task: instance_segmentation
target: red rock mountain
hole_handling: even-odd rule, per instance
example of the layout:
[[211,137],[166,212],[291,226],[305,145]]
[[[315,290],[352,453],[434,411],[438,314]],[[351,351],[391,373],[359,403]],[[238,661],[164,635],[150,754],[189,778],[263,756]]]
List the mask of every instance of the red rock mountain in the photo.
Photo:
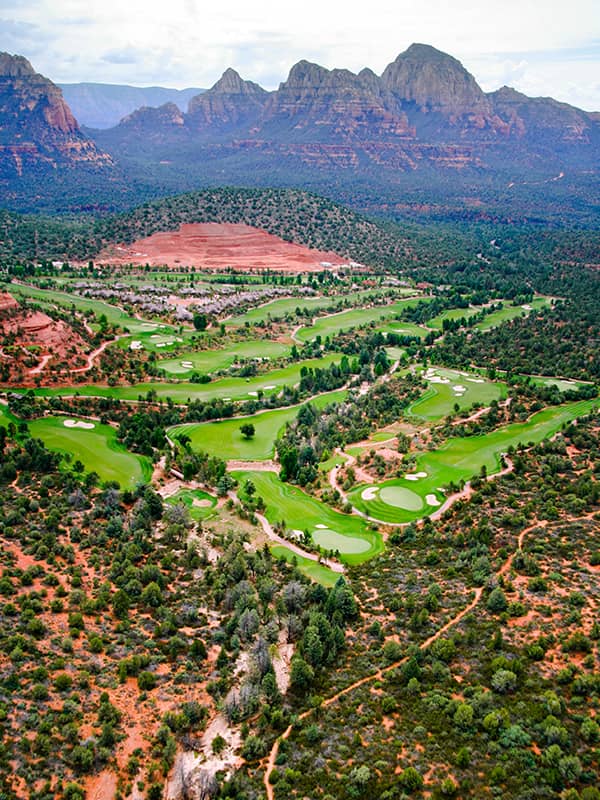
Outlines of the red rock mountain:
[[112,158],[99,150],[95,143],[81,132],[77,122],[63,98],[61,90],[49,80],[36,72],[24,57],[0,53],[0,176],[15,174],[20,176],[40,168],[54,169],[58,166],[89,165],[96,167],[111,167]]

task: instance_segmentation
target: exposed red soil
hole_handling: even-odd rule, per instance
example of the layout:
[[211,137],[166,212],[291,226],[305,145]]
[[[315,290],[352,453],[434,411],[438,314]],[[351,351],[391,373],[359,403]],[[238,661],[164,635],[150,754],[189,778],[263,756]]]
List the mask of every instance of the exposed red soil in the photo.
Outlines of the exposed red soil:
[[17,302],[9,293],[0,292],[0,311],[10,310],[19,307]]
[[323,269],[322,262],[338,265],[346,261],[334,252],[326,252],[287,242],[265,231],[242,224],[216,223],[194,224],[182,224],[177,231],[159,232],[128,245],[112,245],[104,249],[96,258],[97,263],[124,264],[145,264],[174,267],[194,266],[209,269],[222,270],[230,267],[236,270],[266,270],[294,272],[319,271]]

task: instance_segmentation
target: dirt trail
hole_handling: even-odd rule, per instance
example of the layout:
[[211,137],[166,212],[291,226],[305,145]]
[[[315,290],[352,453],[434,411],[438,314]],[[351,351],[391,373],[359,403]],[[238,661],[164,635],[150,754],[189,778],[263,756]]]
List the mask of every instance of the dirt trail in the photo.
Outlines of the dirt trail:
[[116,342],[121,338],[128,334],[117,335],[114,339],[109,340],[105,342],[86,356],[87,360],[87,364],[86,366],[70,370],[70,373],[80,373],[88,371],[94,366],[94,362],[98,356],[102,354],[108,346]]
[[263,461],[253,461],[231,460],[227,461],[227,471],[267,471],[279,474],[281,469],[280,465],[271,459]]
[[[322,707],[328,707],[344,696],[369,683],[382,679],[385,674],[403,665],[408,659],[407,655],[400,660],[380,669],[373,673],[362,678],[331,696],[322,703]],[[483,592],[483,586],[475,589],[474,596],[470,603],[466,606],[439,629],[419,645],[419,650],[425,650],[457,624],[477,606],[481,599]],[[274,791],[269,779],[275,767],[275,762],[278,754],[280,742],[289,738],[294,727],[291,723],[273,745],[265,765],[265,772],[263,781],[267,796],[267,800],[274,800]],[[523,530],[518,537],[517,546],[497,573],[498,578],[511,568],[515,555],[522,548],[526,534],[539,527],[546,527],[546,521],[540,523],[536,522]],[[314,709],[308,709],[297,717],[298,721],[302,721],[314,713]]]
[[39,364],[28,372],[29,375],[35,375],[41,373],[53,356],[50,354],[42,356]]

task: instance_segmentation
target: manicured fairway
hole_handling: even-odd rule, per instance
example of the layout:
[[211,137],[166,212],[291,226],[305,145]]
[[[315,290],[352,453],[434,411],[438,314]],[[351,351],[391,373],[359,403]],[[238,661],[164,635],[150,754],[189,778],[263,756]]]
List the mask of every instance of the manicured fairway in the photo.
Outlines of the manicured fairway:
[[115,428],[94,422],[94,429],[70,428],[63,423],[70,418],[62,417],[46,417],[27,422],[32,437],[41,439],[50,450],[71,454],[73,462],[80,459],[87,471],[95,471],[102,481],[118,481],[123,488],[131,488],[150,479],[151,473],[151,465],[148,458],[136,455],[128,451],[117,441]]
[[70,396],[74,395],[110,397],[122,400],[137,400],[151,392],[161,399],[169,398],[178,404],[194,400],[207,401],[218,398],[226,400],[239,400],[256,398],[261,391],[265,396],[278,393],[284,386],[292,386],[300,382],[302,368],[324,369],[340,360],[341,356],[335,353],[328,353],[321,358],[295,362],[285,367],[248,378],[233,377],[220,379],[206,384],[183,382],[152,382],[116,387],[93,385],[84,385],[73,387],[61,387],[35,390],[36,394],[48,396]]
[[341,560],[349,564],[357,564],[369,559],[383,551],[384,546],[382,537],[376,532],[367,529],[367,523],[359,516],[342,514],[298,488],[282,482],[276,474],[271,472],[242,472],[234,474],[242,486],[248,478],[255,484],[257,494],[267,502],[265,515],[271,524],[283,521],[287,530],[303,532],[308,529],[314,542],[326,550],[339,550]]
[[377,332],[397,334],[400,336],[407,336],[416,337],[422,340],[429,332],[425,327],[409,322],[402,320],[391,320],[376,328]]
[[8,288],[15,297],[22,295],[37,300],[69,308],[73,305],[79,312],[93,311],[98,317],[104,314],[111,325],[116,325],[122,328],[126,328],[131,332],[147,331],[151,326],[158,327],[159,323],[148,320],[141,320],[130,316],[117,306],[94,299],[81,297],[77,295],[58,291],[39,289],[31,286],[19,284],[11,284]]
[[274,545],[270,547],[271,552],[275,558],[283,558],[289,563],[295,564],[301,572],[309,578],[329,588],[333,587],[341,576],[324,565],[295,553],[283,545]]
[[176,505],[181,504],[185,505],[189,512],[190,516],[193,520],[202,520],[206,519],[212,515],[216,506],[217,502],[216,498],[206,492],[199,490],[190,490],[182,489],[175,494],[165,498],[165,502],[169,505]]
[[[439,450],[424,453],[417,458],[411,479],[406,477],[387,481],[376,487],[361,486],[351,492],[349,496],[353,506],[379,520],[393,522],[407,522],[432,512],[444,501],[444,494],[439,489],[450,482],[458,483],[469,479],[485,467],[489,475],[500,470],[500,454],[520,444],[538,443],[559,431],[562,425],[587,414],[598,404],[598,400],[587,400],[544,409],[533,416],[526,422],[512,424],[482,436],[449,439]],[[375,495],[373,499],[364,499],[362,495],[370,488]],[[402,493],[387,491],[391,488],[403,489]],[[417,498],[421,499],[421,505],[417,508]]]
[[475,325],[474,328],[481,331],[487,331],[505,322],[520,316],[526,316],[533,311],[538,311],[551,306],[551,298],[547,297],[536,297],[529,303],[517,306],[511,305],[507,302],[503,308],[488,315],[480,322]]
[[448,309],[435,317],[427,321],[427,326],[438,330],[442,330],[444,320],[448,320],[455,321],[463,318],[467,319],[472,316],[478,313],[483,309],[479,306],[473,307]]
[[[505,384],[498,382],[490,382],[479,375],[462,373],[457,371],[439,368],[431,368],[423,375],[432,377],[432,381],[425,377],[429,384],[428,388],[422,396],[409,407],[408,413],[427,420],[438,420],[454,411],[454,406],[458,405],[460,409],[467,409],[476,404],[487,406],[494,400],[499,400],[506,397],[507,388]],[[447,381],[442,383],[436,381]]]
[[[204,423],[192,423],[175,426],[169,430],[169,436],[173,439],[178,439],[183,433],[191,438],[190,446],[193,450],[204,451],[221,458],[246,461],[265,460],[273,456],[275,439],[286,423],[294,419],[301,407],[309,402],[318,408],[323,408],[328,404],[342,400],[346,395],[345,389],[316,396],[306,403],[287,408],[258,413],[251,416]],[[240,426],[245,423],[252,423],[255,427],[255,435],[250,439],[245,439],[240,432]]]
[[[252,309],[227,321],[228,325],[237,326],[265,321],[269,319],[279,319],[289,314],[294,314],[297,309],[306,309],[313,311],[320,309],[336,309],[342,301],[353,303],[367,297],[378,297],[385,293],[381,290],[370,289],[343,295],[334,295],[330,297],[306,297],[300,296],[275,300]],[[396,290],[396,294],[405,292]],[[407,293],[412,290],[406,289]]]
[[[309,341],[320,335],[323,339],[336,333],[373,322],[377,325],[381,320],[385,320],[399,313],[405,308],[413,306],[422,301],[428,302],[432,297],[415,297],[399,300],[389,305],[376,306],[365,308],[352,309],[317,319],[314,324],[300,329],[295,336],[301,342]],[[403,327],[403,323],[399,322],[398,327]]]
[[233,364],[239,361],[257,358],[272,360],[288,354],[290,350],[289,346],[276,341],[260,340],[237,342],[219,350],[207,350],[186,352],[179,354],[177,358],[166,359],[158,362],[158,367],[173,375],[186,375],[195,371],[206,374],[229,368]]

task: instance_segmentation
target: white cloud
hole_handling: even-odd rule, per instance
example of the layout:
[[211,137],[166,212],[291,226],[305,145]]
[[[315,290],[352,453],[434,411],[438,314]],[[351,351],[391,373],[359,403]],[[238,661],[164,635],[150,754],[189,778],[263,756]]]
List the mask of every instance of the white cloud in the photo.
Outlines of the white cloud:
[[145,0],[88,0],[83,10],[80,0],[4,0],[2,13],[13,29],[0,27],[2,46],[32,58],[35,68],[56,81],[92,80],[124,83],[211,86],[227,66],[234,66],[246,77],[273,89],[285,78],[291,66],[302,57],[330,67],[339,66],[356,71],[366,65],[379,72],[413,41],[429,43],[459,58],[488,91],[508,82],[520,90],[549,95],[600,110],[600,90],[592,75],[600,75],[600,20],[596,0],[572,0],[567,4],[560,0],[481,0],[476,4],[468,0],[372,0],[367,5],[349,0],[303,0],[289,5],[278,0],[232,0],[219,6],[199,0],[170,0],[168,4],[149,3]]

